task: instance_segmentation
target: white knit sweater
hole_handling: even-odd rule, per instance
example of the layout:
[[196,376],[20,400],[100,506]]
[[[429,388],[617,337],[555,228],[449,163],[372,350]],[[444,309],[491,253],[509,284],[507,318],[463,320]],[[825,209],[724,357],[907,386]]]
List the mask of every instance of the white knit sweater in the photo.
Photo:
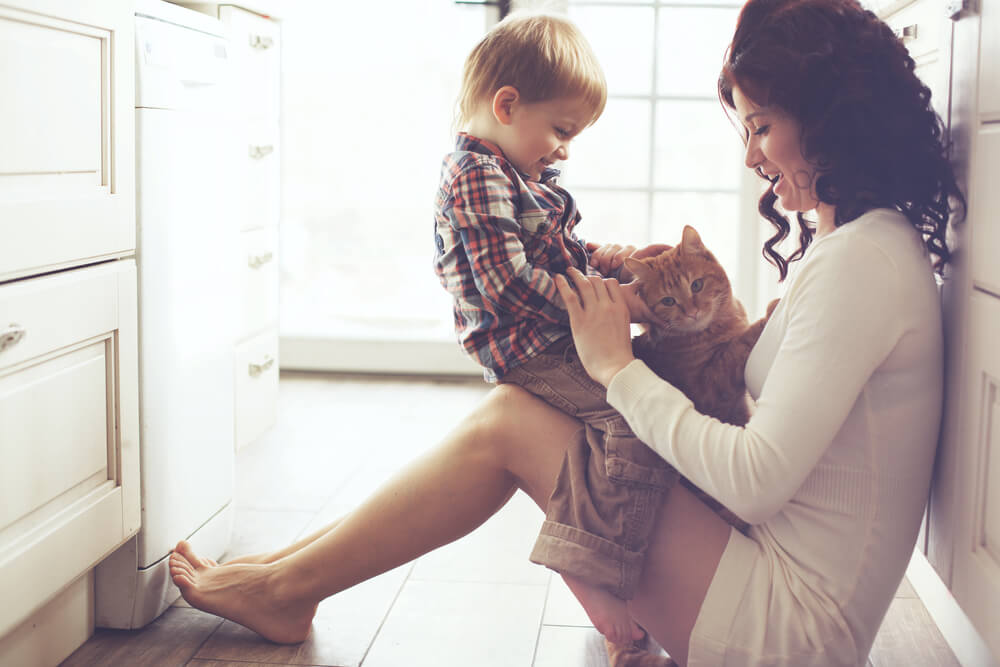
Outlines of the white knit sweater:
[[608,401],[623,414],[636,433],[685,476],[752,524],[750,536],[774,559],[776,583],[808,610],[842,619],[853,638],[862,664],[912,552],[926,500],[939,429],[943,380],[943,349],[939,294],[921,238],[900,213],[879,208],[816,240],[790,279],[787,290],[749,358],[745,376],[756,410],[746,427],[734,427],[697,413],[686,397],[636,360],[616,375],[608,388]]

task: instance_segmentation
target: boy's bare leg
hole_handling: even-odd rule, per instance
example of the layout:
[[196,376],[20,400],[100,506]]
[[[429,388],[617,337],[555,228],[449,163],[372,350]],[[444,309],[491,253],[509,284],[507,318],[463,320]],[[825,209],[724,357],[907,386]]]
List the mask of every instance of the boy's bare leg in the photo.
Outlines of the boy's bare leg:
[[411,560],[435,548],[467,534],[503,506],[519,486],[542,507],[548,502],[567,444],[579,427],[578,423],[519,391],[501,387],[495,391],[436,449],[378,491],[336,527],[284,557],[267,564],[234,564],[218,567],[208,566],[182,541],[170,558],[171,575],[187,601],[193,606],[242,624],[276,642],[298,642],[307,636],[318,601]]
[[633,640],[641,639],[645,633],[632,618],[626,602],[607,591],[570,575],[562,574],[561,576],[582,606],[596,629],[610,641],[617,644],[626,644]]

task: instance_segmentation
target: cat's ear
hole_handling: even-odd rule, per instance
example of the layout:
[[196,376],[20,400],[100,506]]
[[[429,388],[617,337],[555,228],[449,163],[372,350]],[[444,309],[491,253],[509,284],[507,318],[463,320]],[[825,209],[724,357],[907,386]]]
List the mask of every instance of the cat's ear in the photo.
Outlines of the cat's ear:
[[638,279],[643,282],[648,282],[652,278],[654,271],[648,264],[638,259],[631,257],[627,257],[624,261],[624,266]]
[[692,226],[686,225],[683,230],[681,245],[683,245],[685,251],[692,252],[702,252],[706,250],[699,234]]

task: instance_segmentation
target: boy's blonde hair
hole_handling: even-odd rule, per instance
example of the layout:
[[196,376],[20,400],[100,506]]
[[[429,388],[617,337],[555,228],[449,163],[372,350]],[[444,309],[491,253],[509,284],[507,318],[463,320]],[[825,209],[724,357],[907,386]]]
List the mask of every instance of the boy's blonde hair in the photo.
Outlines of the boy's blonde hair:
[[517,89],[523,101],[530,103],[566,97],[580,97],[593,109],[591,124],[599,118],[605,107],[607,90],[603,71],[582,33],[566,17],[536,12],[515,12],[493,27],[471,52],[465,63],[458,112],[460,125],[466,125],[482,105],[491,103],[494,94],[503,86],[510,85]]

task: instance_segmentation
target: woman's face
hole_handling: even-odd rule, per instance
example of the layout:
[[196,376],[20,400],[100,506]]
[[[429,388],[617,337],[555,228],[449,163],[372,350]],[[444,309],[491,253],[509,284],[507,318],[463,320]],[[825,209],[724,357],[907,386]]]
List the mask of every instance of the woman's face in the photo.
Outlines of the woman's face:
[[776,107],[761,107],[745,97],[741,90],[734,86],[732,96],[737,114],[747,133],[745,163],[747,167],[758,170],[774,182],[774,192],[782,208],[789,212],[803,212],[815,209],[819,203],[815,193],[816,167],[804,157],[801,144],[801,125],[797,120]]

